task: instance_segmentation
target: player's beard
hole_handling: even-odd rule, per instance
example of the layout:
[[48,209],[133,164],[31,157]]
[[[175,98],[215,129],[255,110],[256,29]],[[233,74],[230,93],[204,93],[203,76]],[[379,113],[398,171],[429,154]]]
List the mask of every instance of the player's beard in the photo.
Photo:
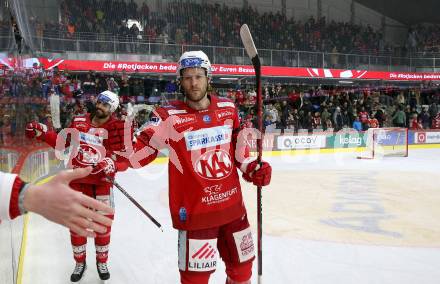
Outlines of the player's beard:
[[104,119],[110,116],[110,113],[103,110],[99,108],[97,108],[95,112],[95,116],[100,119]]
[[188,91],[185,91],[185,95],[186,99],[191,101],[194,102],[198,102],[205,98],[207,95],[207,87],[203,89],[197,89],[195,88]]

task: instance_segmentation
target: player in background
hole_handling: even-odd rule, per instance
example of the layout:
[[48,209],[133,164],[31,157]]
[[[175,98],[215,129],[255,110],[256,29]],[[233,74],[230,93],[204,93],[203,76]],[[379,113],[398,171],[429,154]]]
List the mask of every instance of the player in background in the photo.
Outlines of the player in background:
[[[68,168],[73,168],[93,166],[91,174],[86,177],[71,182],[70,186],[74,189],[114,208],[112,192],[112,183],[108,178],[113,179],[116,172],[127,169],[128,165],[121,156],[115,154],[116,151],[124,151],[124,121],[115,118],[113,114],[119,105],[119,98],[116,94],[109,91],[104,91],[97,96],[96,109],[94,113],[74,117],[70,127],[65,129],[59,134],[53,131],[48,131],[46,126],[40,123],[34,122],[27,124],[26,135],[30,138],[36,137],[37,140],[43,141],[62,152],[67,148],[68,156]],[[106,232],[97,234],[95,238],[96,258],[96,264],[100,280],[108,280],[110,276],[107,264],[110,240],[111,227],[107,225]],[[76,265],[71,277],[71,282],[77,282],[81,279],[86,268],[86,238],[71,231],[71,242]],[[113,219],[114,215],[110,214],[108,218]],[[132,138],[132,130],[128,134]]]
[[201,51],[191,51],[183,53],[178,63],[177,75],[181,90],[185,96],[184,101],[173,102],[168,106],[157,109],[155,118],[135,136],[134,154],[130,159],[133,167],[144,166],[156,158],[159,149],[168,148],[170,153],[170,161],[168,165],[169,177],[169,203],[173,226],[178,232],[178,265],[182,284],[207,284],[211,275],[216,269],[219,255],[226,264],[227,284],[250,283],[255,252],[253,240],[242,195],[238,171],[242,172],[245,180],[260,186],[269,185],[271,176],[271,166],[265,162],[260,166],[254,157],[250,157],[248,148],[240,128],[237,108],[229,99],[218,97],[207,92],[211,77],[211,64],[206,54]]

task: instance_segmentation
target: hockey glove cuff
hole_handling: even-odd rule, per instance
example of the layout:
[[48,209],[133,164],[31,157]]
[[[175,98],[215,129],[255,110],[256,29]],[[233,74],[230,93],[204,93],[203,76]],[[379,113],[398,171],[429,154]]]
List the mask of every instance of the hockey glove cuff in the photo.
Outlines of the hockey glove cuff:
[[36,138],[41,141],[44,139],[44,136],[47,132],[48,127],[44,124],[40,123],[33,121],[35,122],[31,122],[26,125],[25,133],[26,137],[32,139],[32,138]]

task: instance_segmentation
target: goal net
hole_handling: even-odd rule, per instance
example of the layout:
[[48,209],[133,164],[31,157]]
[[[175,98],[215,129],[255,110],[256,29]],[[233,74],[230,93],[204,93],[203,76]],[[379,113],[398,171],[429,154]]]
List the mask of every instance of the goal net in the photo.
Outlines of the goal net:
[[365,150],[356,158],[361,159],[370,159],[393,156],[396,157],[408,157],[408,129],[404,128],[371,128],[367,130],[365,140],[366,138],[366,145]]

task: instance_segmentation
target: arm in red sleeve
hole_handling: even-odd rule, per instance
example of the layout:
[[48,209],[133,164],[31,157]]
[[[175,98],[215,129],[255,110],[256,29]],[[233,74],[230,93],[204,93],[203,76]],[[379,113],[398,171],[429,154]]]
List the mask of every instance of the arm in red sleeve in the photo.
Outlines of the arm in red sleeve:
[[47,132],[42,134],[40,138],[39,136],[39,140],[46,142],[47,144],[53,148],[57,147],[56,146],[56,143],[58,135],[55,131],[47,131]]
[[154,148],[150,145],[151,138],[154,134],[151,129],[145,129],[136,136],[134,146],[133,145],[134,150],[133,155],[130,156],[130,167],[134,168],[138,168],[143,167],[155,160],[158,154],[158,150]]
[[20,215],[21,215],[19,208],[19,196],[20,192],[26,184],[24,181],[23,181],[17,176],[14,181],[12,188],[10,201],[9,208],[9,214],[11,219],[13,219]]

